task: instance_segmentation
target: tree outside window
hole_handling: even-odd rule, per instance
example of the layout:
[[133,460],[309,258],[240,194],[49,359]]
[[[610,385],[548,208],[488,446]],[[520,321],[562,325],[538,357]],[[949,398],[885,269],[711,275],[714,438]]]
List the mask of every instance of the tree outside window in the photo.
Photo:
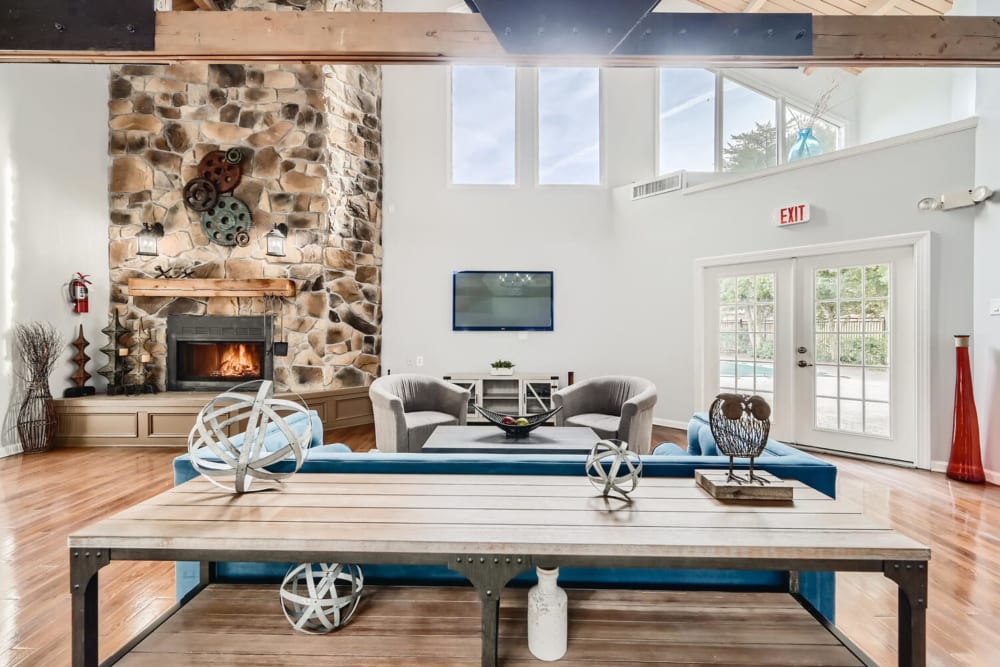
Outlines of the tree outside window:
[[777,101],[726,78],[723,87],[723,171],[733,172],[748,171],[774,166],[778,163],[776,121]]

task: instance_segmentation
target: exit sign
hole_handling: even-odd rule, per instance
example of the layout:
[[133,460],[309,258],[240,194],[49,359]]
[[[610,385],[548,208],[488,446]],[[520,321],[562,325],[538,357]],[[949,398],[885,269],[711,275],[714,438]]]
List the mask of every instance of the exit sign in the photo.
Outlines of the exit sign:
[[810,204],[797,204],[778,209],[776,219],[776,224],[781,227],[808,222],[811,216]]

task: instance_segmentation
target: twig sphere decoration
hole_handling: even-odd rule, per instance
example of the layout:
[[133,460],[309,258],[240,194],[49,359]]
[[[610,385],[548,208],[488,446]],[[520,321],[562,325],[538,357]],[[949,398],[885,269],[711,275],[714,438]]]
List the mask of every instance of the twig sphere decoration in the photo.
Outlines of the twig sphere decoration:
[[[188,440],[188,449],[193,467],[208,480],[221,488],[239,493],[248,492],[254,479],[277,482],[290,476],[299,470],[304,460],[304,452],[312,438],[312,421],[307,407],[294,401],[273,398],[273,382],[262,381],[255,395],[239,392],[241,388],[259,383],[253,382],[238,386],[211,399],[200,412]],[[285,444],[271,451],[264,449],[269,424],[274,425],[283,437]],[[268,471],[267,467],[279,461],[294,458],[294,471],[280,473]],[[285,420],[294,413],[304,413],[306,427],[297,434]],[[242,442],[235,444],[227,433],[230,425],[246,421]]]
[[[727,393],[718,394],[710,407],[709,416],[710,429],[720,451],[729,457],[729,467],[727,480],[741,483],[766,485],[768,481],[754,474],[754,459],[762,453],[766,446],[769,435],[771,408],[762,397]],[[748,457],[750,461],[747,477],[735,474],[733,468],[735,457]]]
[[292,567],[286,575],[280,589],[280,596],[284,613],[293,628],[306,634],[325,634],[344,625],[354,614],[361,599],[364,582],[363,573],[359,565],[346,564],[303,563]]
[[642,461],[637,455],[633,456],[628,450],[628,443],[621,440],[608,439],[597,442],[590,452],[586,464],[586,471],[588,478],[594,486],[601,489],[602,495],[606,497],[614,491],[626,499],[638,486],[642,471]]

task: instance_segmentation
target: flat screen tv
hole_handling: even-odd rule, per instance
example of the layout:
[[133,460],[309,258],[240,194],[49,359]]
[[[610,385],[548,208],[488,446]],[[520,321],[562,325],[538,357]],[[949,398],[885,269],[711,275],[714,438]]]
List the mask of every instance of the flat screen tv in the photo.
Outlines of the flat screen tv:
[[553,273],[540,271],[462,271],[453,273],[453,331],[553,331]]

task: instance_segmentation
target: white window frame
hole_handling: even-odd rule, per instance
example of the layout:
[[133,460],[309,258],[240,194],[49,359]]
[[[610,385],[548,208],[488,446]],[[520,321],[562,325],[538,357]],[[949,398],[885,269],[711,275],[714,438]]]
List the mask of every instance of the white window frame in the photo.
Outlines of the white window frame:
[[446,117],[447,154],[446,159],[446,183],[449,188],[463,189],[472,188],[501,189],[514,189],[520,187],[521,179],[521,168],[520,164],[522,136],[522,129],[519,117],[520,94],[519,89],[523,68],[515,66],[501,65],[481,65],[481,67],[511,67],[514,71],[514,100],[513,104],[514,126],[514,178],[513,183],[455,183],[453,179],[454,175],[454,164],[453,109],[454,105],[453,92],[453,77],[454,65],[448,65]]
[[[540,182],[540,83],[539,70],[543,67],[539,66],[530,69],[533,80],[534,102],[534,159],[533,163],[535,187],[541,189],[606,189],[607,185],[606,135],[605,118],[606,114],[604,90],[604,68],[600,67],[592,68],[574,67],[574,69],[598,69],[598,116],[599,130],[598,134],[599,142],[599,182],[590,184],[544,184]],[[547,69],[559,69],[559,66],[552,66]]]
[[[722,70],[707,68],[699,68],[712,73],[715,78],[714,118],[715,122],[714,151],[714,173],[727,173],[722,170],[723,147],[724,107],[724,81],[728,79],[739,85],[759,94],[774,100],[776,104],[775,125],[777,133],[777,167],[788,164],[784,133],[786,104],[805,111],[813,105],[797,97],[780,92],[756,81],[749,77]],[[660,117],[661,83],[661,70],[675,68],[655,68],[655,94],[654,98],[656,126],[655,131],[655,169],[658,176],[664,175],[660,168],[661,134]],[[837,150],[846,149],[849,125],[846,118],[834,113],[826,113],[818,118],[839,128],[841,140]]]

